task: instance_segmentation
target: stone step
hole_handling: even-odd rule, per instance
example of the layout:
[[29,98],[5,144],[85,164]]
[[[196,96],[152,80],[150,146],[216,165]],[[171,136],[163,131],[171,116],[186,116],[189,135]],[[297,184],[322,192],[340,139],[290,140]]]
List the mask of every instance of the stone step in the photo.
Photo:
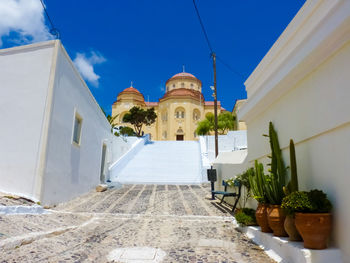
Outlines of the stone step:
[[186,141],[182,142],[174,141],[168,142],[159,141],[155,142],[150,142],[133,157],[119,173],[118,177],[114,180],[121,183],[156,183],[182,184],[201,183],[200,168],[200,153],[198,141]]

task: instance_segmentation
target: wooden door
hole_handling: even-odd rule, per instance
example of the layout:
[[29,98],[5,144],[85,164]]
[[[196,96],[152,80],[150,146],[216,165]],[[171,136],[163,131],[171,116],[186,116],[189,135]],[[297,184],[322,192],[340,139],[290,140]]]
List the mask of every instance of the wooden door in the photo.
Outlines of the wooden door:
[[176,140],[179,141],[183,141],[184,139],[184,135],[176,135]]

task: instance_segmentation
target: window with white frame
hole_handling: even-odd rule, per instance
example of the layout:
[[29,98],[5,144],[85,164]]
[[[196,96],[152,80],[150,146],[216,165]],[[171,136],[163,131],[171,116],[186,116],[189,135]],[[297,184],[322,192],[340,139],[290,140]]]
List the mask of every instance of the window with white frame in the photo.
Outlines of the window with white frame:
[[74,144],[80,145],[81,139],[82,121],[82,120],[81,116],[77,113],[75,113],[75,116],[73,130],[73,138],[72,140]]
[[182,108],[177,108],[175,112],[175,118],[180,119],[184,119],[185,117],[185,110]]
[[198,121],[200,118],[200,111],[197,109],[196,108],[193,112],[193,119],[194,121]]

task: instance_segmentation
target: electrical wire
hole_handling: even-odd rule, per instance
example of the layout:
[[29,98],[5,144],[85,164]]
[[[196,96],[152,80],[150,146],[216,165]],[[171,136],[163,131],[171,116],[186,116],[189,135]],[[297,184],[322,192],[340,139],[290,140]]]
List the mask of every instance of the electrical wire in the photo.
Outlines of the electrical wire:
[[195,0],[193,0],[193,3],[198,17],[201,27],[206,39],[206,41],[211,52],[212,54],[213,52],[213,50],[211,45],[206,31],[203,23],[198,10],[197,6],[195,2]]
[[[212,56],[214,52],[205,28],[203,22],[199,13],[199,11],[195,2],[195,0],[193,0],[193,4],[198,18],[204,35],[208,46]],[[245,78],[241,73],[236,70],[235,70],[227,63],[220,57],[216,55],[216,58],[228,69],[233,73],[243,79]]]
[[46,15],[51,26],[50,33],[56,37],[56,39],[60,39],[60,34],[59,30],[55,27],[47,11],[44,3],[43,0],[40,0],[41,4]]
[[245,76],[236,70],[234,69],[228,64],[224,61],[223,60],[221,57],[217,56],[216,56],[218,60],[219,61],[228,69],[233,73],[243,79],[245,79]]

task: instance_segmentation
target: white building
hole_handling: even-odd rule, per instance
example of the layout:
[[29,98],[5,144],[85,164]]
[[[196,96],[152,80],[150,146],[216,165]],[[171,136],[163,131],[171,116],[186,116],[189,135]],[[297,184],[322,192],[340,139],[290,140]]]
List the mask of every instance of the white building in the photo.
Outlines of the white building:
[[272,121],[278,133],[281,147],[286,161],[289,160],[289,140],[293,139],[295,143],[299,182],[301,190],[322,189],[327,193],[334,205],[334,221],[333,244],[341,248],[344,258],[344,262],[349,262],[350,254],[350,230],[348,226],[350,219],[349,161],[350,157],[350,83],[350,1],[346,0],[307,1],[245,83],[248,96],[247,102],[238,112],[239,119],[245,121],[247,125],[248,149],[248,161],[251,166],[256,159],[266,163],[270,149],[268,140],[263,138],[262,134],[267,134],[269,121]]
[[44,204],[52,204],[68,200],[88,191],[107,178],[107,165],[119,157],[131,147],[121,139],[115,138],[111,133],[109,124],[87,86],[80,76],[59,40],[0,50],[0,118],[1,122],[0,137],[0,191],[18,194],[39,201]]

